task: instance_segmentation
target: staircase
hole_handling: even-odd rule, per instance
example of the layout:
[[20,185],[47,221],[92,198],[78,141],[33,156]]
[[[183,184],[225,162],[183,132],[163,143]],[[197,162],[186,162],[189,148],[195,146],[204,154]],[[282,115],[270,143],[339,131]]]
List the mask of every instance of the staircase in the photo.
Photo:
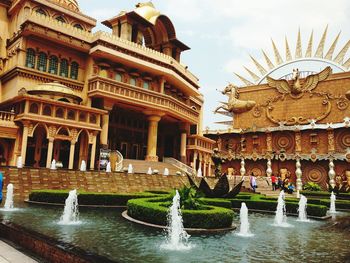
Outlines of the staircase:
[[162,162],[154,162],[142,160],[125,159],[124,158],[122,167],[128,169],[129,164],[132,164],[134,173],[147,173],[147,172],[150,166],[153,172],[153,170],[158,170],[158,174],[163,174],[166,167],[169,171],[169,175],[176,175],[177,170],[178,171],[182,171],[180,169],[171,164],[166,163]]
[[[257,193],[264,195],[268,197],[274,197],[278,198],[280,192],[279,188],[275,191],[272,190],[272,186],[270,182],[268,181],[267,177],[256,177],[256,179],[258,187],[256,190],[256,194]],[[249,176],[245,176],[244,178],[244,182],[243,187],[245,187],[247,189],[251,189],[250,183]],[[295,191],[293,194],[291,194],[285,193],[287,198],[290,197],[296,197],[297,195]]]

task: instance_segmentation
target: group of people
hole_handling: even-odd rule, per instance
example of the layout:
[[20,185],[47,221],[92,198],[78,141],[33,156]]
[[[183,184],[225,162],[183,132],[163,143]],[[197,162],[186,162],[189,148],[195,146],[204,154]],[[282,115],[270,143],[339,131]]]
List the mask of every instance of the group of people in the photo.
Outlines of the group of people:
[[[286,192],[291,194],[295,191],[295,187],[294,185],[289,178],[285,178],[283,181],[281,176],[276,177],[273,173],[271,176],[271,178],[272,190],[275,191],[278,189],[284,190]],[[255,175],[253,174],[255,173],[251,173],[250,178],[250,185],[253,191],[254,193],[258,187]]]
[[272,190],[274,191],[278,189],[284,190],[284,191],[289,193],[291,194],[294,192],[295,188],[294,184],[291,182],[289,178],[285,178],[283,181],[281,176],[276,177],[273,173],[271,176],[271,178]]

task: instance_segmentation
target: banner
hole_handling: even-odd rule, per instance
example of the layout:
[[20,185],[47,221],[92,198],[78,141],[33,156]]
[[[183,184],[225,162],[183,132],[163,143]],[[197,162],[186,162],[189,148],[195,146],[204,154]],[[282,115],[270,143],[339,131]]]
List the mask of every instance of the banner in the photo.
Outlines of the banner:
[[100,149],[99,164],[99,170],[106,170],[107,164],[110,160],[110,158],[111,150],[109,149]]

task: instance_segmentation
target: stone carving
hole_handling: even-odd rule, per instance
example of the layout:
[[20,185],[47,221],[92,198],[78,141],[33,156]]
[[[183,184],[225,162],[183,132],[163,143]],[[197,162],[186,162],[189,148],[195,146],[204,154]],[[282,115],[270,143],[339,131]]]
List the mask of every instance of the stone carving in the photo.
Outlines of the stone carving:
[[225,161],[225,159],[220,152],[218,148],[214,148],[213,151],[212,157],[211,157],[213,162],[215,166],[215,168],[214,172],[216,177],[220,177],[221,175],[222,163],[226,162]]
[[228,102],[220,102],[223,104],[216,108],[214,112],[217,113],[219,109],[222,109],[228,112],[240,113],[244,112],[249,111],[256,105],[256,101],[249,101],[239,100],[238,98],[239,96],[237,91],[237,87],[232,84],[229,84],[222,92],[222,94],[230,96],[229,97]]
[[268,76],[266,77],[267,79],[268,85],[271,87],[276,88],[279,93],[286,94],[297,95],[302,93],[309,92],[316,88],[319,82],[324,80],[328,78],[328,76],[332,73],[332,69],[328,65],[325,69],[318,73],[307,76],[303,84],[301,84],[299,76],[299,70],[297,69],[293,69],[293,75],[291,85],[287,80],[283,79],[277,80],[272,78]]

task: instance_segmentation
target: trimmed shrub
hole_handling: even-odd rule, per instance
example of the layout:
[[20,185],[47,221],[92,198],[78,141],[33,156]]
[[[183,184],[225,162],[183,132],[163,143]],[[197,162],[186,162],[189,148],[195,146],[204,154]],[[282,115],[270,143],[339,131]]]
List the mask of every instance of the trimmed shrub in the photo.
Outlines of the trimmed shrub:
[[[230,209],[219,207],[214,206],[204,205],[205,210],[181,210],[183,219],[184,227],[189,228],[199,228],[210,229],[232,227],[233,216],[234,212]],[[167,216],[169,208],[163,205],[164,203],[169,204],[170,198],[161,198],[151,198],[133,199],[128,201],[128,215],[136,219],[146,222],[154,224],[163,225],[163,226],[167,225]]]
[[307,182],[303,187],[304,190],[311,191],[320,191],[322,190],[321,186],[316,183],[312,182]]
[[219,198],[201,198],[200,200],[206,205],[221,207],[227,208],[230,209],[232,208],[231,201],[227,199]]
[[[301,191],[300,193],[306,196],[307,197],[311,196],[313,198],[330,198],[331,193],[326,191],[315,192],[311,191]],[[337,199],[350,200],[350,193],[339,193],[337,194],[336,195]]]
[[[350,210],[350,200],[336,200],[335,204],[336,208],[337,210],[337,208],[342,209],[346,209]],[[325,206],[330,207],[330,200],[328,199],[321,199],[320,202],[320,204]]]
[[[251,209],[261,210],[268,211],[276,211],[277,203],[277,199],[269,197],[265,197],[261,195],[253,195],[250,200],[244,199],[232,199],[231,201],[232,207],[236,208],[240,208],[242,202],[245,202],[248,208]],[[307,210],[308,215],[313,216],[322,217],[326,215],[327,211],[327,207],[323,205],[309,204],[308,203]],[[291,201],[286,200],[286,209],[288,213],[292,213],[296,214],[298,209],[298,200],[294,199],[289,200]]]
[[[84,192],[78,191],[78,203],[81,205],[102,205],[125,206],[129,199],[151,197],[156,197],[160,195],[154,194],[148,192],[129,194],[106,193]],[[29,196],[29,200],[38,202],[55,203],[64,204],[67,197],[69,191],[65,190],[33,190]]]

